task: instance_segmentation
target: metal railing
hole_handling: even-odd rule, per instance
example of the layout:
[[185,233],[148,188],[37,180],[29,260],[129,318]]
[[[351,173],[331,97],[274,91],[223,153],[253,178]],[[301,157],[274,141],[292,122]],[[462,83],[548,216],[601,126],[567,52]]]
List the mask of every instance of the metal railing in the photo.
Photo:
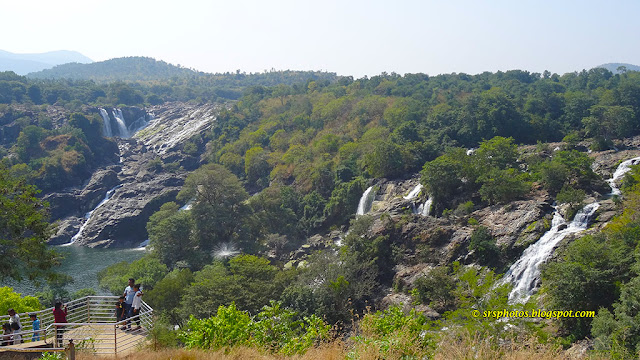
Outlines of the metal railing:
[[[21,335],[24,345],[14,344],[0,349],[21,348],[39,346],[43,347],[47,346],[62,347],[73,340],[77,351],[87,351],[97,354],[104,355],[121,354],[129,351],[145,341],[146,336],[153,325],[153,309],[143,301],[138,314],[125,320],[117,321],[115,311],[118,296],[88,296],[67,303],[67,323],[54,323],[53,314],[53,307],[33,313],[37,315],[41,323],[39,332],[34,330],[28,313],[19,314],[22,327]],[[9,315],[0,317],[0,325],[9,321]],[[37,336],[41,337],[39,342]],[[0,337],[0,342],[4,341]]]

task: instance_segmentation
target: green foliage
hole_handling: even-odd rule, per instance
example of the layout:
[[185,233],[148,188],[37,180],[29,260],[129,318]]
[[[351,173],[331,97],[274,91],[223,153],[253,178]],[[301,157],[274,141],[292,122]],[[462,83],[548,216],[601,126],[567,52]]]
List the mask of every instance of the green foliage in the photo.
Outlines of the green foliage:
[[219,243],[232,241],[241,243],[246,240],[249,234],[245,234],[243,225],[244,217],[248,214],[249,208],[245,202],[249,196],[235,175],[221,165],[211,164],[202,167],[189,175],[186,180],[183,188],[178,195],[178,200],[185,202],[194,199],[192,208],[190,212],[194,222],[194,235],[201,250],[210,251]]
[[586,194],[584,190],[565,186],[561,190],[556,197],[556,201],[561,204],[569,204],[569,213],[567,217],[570,219],[583,207],[584,201]]
[[41,310],[40,309],[41,306],[38,298],[31,296],[26,296],[22,297],[21,294],[14,292],[13,288],[4,286],[6,287],[0,287],[0,297],[2,301],[0,305],[0,313],[6,314],[8,309],[12,308],[18,313],[24,313],[29,312]]
[[[602,307],[610,307],[619,295],[619,282],[628,277],[629,267],[632,258],[624,244],[607,241],[601,236],[585,236],[573,242],[561,256],[562,261],[550,263],[543,268],[542,277],[544,290],[548,295],[548,302],[550,307],[560,309],[597,310]],[[591,318],[560,318],[562,326],[578,339],[585,337],[589,334]]]
[[15,177],[0,163],[0,257],[4,265],[0,268],[0,280],[9,278],[20,279],[26,276],[30,280],[45,276],[52,277],[51,269],[57,262],[55,252],[47,247],[46,243],[50,235],[50,226],[47,221],[48,217],[47,211],[48,203],[37,197],[39,192],[34,186],[25,184],[25,179]]
[[307,349],[321,341],[328,340],[330,327],[316,316],[304,317],[301,321],[297,317],[297,313],[282,307],[280,303],[272,301],[269,305],[264,306],[254,319],[245,311],[238,310],[234,304],[219,307],[215,316],[205,319],[199,320],[191,316],[186,329],[180,336],[182,340],[188,348],[213,349],[228,348],[236,346],[253,346],[262,348],[274,353],[281,353],[285,355],[304,353]]
[[492,236],[488,228],[480,226],[475,229],[471,235],[469,243],[469,250],[474,251],[474,255],[482,265],[496,265],[499,261],[500,252],[495,240]]
[[158,257],[163,264],[172,269],[178,261],[185,262],[188,266],[193,267],[200,265],[202,263],[201,254],[193,251],[196,245],[190,234],[193,224],[193,220],[189,211],[179,211],[179,205],[173,202],[169,202],[162,205],[159,211],[153,214],[150,218],[147,224],[147,229],[153,254]]
[[385,310],[365,315],[359,325],[362,334],[352,337],[355,344],[354,349],[347,355],[347,359],[355,359],[363,357],[363,353],[370,354],[371,348],[383,358],[398,358],[403,359],[420,358],[429,356],[436,344],[436,336],[424,315],[420,314],[413,310],[406,315],[399,307],[395,306]]
[[411,292],[415,300],[428,305],[435,310],[440,312],[452,309],[454,304],[453,291],[456,285],[455,280],[450,272],[450,269],[444,266],[439,266],[433,268],[423,276],[416,279],[414,288]]
[[180,312],[180,304],[185,291],[194,281],[194,277],[192,273],[189,269],[175,269],[159,280],[151,290],[145,291],[145,301],[158,312],[171,324],[176,324],[183,325],[185,319]]
[[483,200],[490,204],[507,203],[522,197],[530,190],[530,183],[526,182],[527,176],[512,168],[505,170],[495,170],[486,172],[478,178],[478,182],[482,184],[478,192]]
[[121,295],[125,288],[129,278],[133,278],[145,288],[153,288],[157,282],[161,280],[168,272],[167,266],[158,259],[152,256],[146,256],[133,262],[123,261],[110,266],[102,270],[98,274],[98,279],[100,287],[111,292],[114,295]]
[[216,262],[214,264],[205,266],[201,271],[195,273],[193,283],[185,289],[181,304],[183,314],[192,314],[198,317],[210,317],[218,306],[235,303],[240,309],[255,313],[272,299],[277,299],[284,288],[278,269],[270,264],[268,260],[251,255],[239,255],[229,260],[227,264]]
[[95,290],[91,288],[84,288],[76,291],[71,295],[71,299],[74,300],[74,299],[78,299],[90,296],[96,296],[97,294]]
[[64,355],[62,353],[58,352],[43,352],[41,356],[38,358],[41,360],[62,360],[66,359]]

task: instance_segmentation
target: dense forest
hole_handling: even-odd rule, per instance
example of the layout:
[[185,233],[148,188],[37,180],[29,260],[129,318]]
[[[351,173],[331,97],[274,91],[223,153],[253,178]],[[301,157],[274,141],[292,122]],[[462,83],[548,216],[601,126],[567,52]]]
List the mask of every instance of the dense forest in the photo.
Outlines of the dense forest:
[[[621,214],[600,233],[575,240],[543,269],[543,296],[522,304],[508,303],[509,284],[500,283],[500,276],[524,249],[501,249],[484,227],[477,225],[464,251],[471,253],[474,266],[439,262],[436,255],[422,239],[406,239],[400,229],[412,219],[410,209],[404,217],[353,215],[359,199],[374,178],[404,179],[420,174],[421,183],[434,200],[433,216],[474,224],[467,215],[477,209],[530,197],[534,191],[547,193],[559,202],[571,204],[572,217],[586,198],[607,190],[603,179],[593,171],[587,149],[597,151],[622,147],[618,140],[640,134],[640,73],[629,71],[618,74],[598,68],[563,75],[514,71],[469,75],[383,74],[369,78],[317,77],[315,73],[286,73],[208,75],[136,82],[97,83],[92,81],[34,80],[3,72],[0,81],[0,126],[14,125],[15,138],[3,135],[2,161],[7,173],[48,190],[76,175],[85,176],[117,153],[114,141],[101,137],[101,118],[87,113],[83,106],[141,105],[167,101],[227,102],[212,129],[201,138],[206,144],[201,167],[190,174],[175,201],[166,203],[150,219],[147,226],[152,251],[140,260],[109,267],[99,275],[101,285],[116,294],[130,276],[142,281],[146,299],[169,324],[179,324],[183,332],[158,335],[170,343],[210,349],[239,345],[262,348],[274,353],[294,354],[335,337],[352,336],[352,358],[371,346],[383,357],[419,357],[430,355],[447,336],[478,336],[497,348],[502,340],[532,339],[547,346],[568,346],[579,339],[595,338],[595,348],[612,356],[633,357],[640,348],[640,323],[637,313],[638,266],[636,256],[640,185],[640,169],[628,174],[619,203]],[[549,309],[598,310],[596,318],[533,322],[511,317],[514,331],[492,318],[472,317],[471,310],[528,310],[538,307],[537,300]],[[285,266],[284,255],[301,247],[313,234],[349,229],[342,246],[313,253],[300,267]],[[437,320],[415,311],[404,313],[398,308],[380,309],[380,295],[390,289],[411,295],[413,303],[425,305],[438,312]],[[393,282],[396,266],[416,262],[434,264],[412,289]],[[43,103],[62,107],[71,114],[60,126],[50,119]],[[549,148],[548,142],[563,142],[556,152]],[[192,201],[191,210],[181,212],[180,207]],[[537,145],[525,152],[522,145]],[[210,334],[235,334],[227,337]]]

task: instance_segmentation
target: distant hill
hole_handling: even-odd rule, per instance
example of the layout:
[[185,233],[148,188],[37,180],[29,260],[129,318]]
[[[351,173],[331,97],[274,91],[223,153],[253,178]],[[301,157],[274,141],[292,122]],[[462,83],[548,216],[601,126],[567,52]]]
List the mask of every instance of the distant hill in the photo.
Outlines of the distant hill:
[[640,71],[640,66],[624,63],[608,63],[601,65],[597,66],[597,68],[604,68],[614,73],[619,73],[617,69],[618,69],[618,67],[622,66],[626,67],[627,71]]
[[0,49],[0,71],[13,71],[20,75],[25,75],[29,73],[39,71],[50,68],[54,66],[73,62],[78,63],[92,63],[91,59],[77,52],[64,50],[41,53],[25,54],[19,54],[6,51]]
[[113,81],[145,81],[169,79],[175,76],[179,77],[195,75],[199,73],[190,69],[180,67],[161,61],[146,57],[124,57],[88,64],[73,63],[56,66],[52,68],[28,74],[27,77],[37,79],[58,79],[63,78],[77,80],[93,80],[98,82]]

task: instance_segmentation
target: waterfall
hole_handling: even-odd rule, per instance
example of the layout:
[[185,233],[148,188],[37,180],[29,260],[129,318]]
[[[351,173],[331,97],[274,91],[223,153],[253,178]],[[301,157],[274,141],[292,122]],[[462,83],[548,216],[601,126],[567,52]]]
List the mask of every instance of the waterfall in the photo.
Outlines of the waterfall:
[[76,240],[80,238],[83,232],[85,227],[89,222],[91,216],[95,211],[106,203],[111,197],[116,190],[123,185],[118,185],[108,191],[102,201],[92,210],[86,213],[84,217],[86,221],[82,225],[79,230],[71,239],[69,243],[62,245],[65,246],[73,244]]
[[369,186],[365,191],[359,201],[359,202],[357,210],[356,215],[363,215],[369,211],[370,211],[373,201],[375,197],[375,193],[373,190],[373,186]]
[[119,136],[122,138],[126,138],[130,137],[130,135],[123,117],[122,110],[113,108],[115,109],[111,112],[116,120],[118,127]]
[[423,187],[422,184],[418,184],[405,196],[403,196],[404,199],[409,200],[410,200],[418,196]]
[[106,137],[112,137],[113,135],[111,127],[111,120],[106,110],[102,108],[98,108],[101,116],[103,120],[103,136]]
[[509,296],[509,301],[522,302],[526,302],[533,293],[540,280],[540,272],[539,267],[547,258],[551,256],[556,246],[568,235],[580,232],[586,229],[591,218],[600,205],[596,202],[586,206],[577,213],[570,224],[566,227],[566,222],[560,213],[556,210],[553,217],[551,229],[544,234],[537,242],[527,248],[523,253],[520,259],[510,267],[505,276],[504,281],[512,282],[514,286]]
[[431,195],[425,202],[425,203],[420,206],[418,210],[422,216],[427,216],[430,214],[433,200],[432,199]]
[[640,157],[635,157],[637,158],[630,159],[623,162],[618,166],[611,179],[608,179],[607,182],[610,186],[612,190],[610,194],[613,195],[620,195],[621,193],[616,183],[621,178],[629,171],[631,170],[630,166],[640,164]]
[[[554,213],[551,229],[544,234],[537,242],[527,248],[523,253],[520,259],[510,267],[505,276],[504,281],[512,282],[514,286],[508,300],[515,302],[526,302],[533,293],[540,280],[539,279],[540,274],[539,265],[545,261],[552,254],[554,249],[560,241],[570,234],[581,232],[586,229],[591,218],[600,205],[596,202],[586,206],[578,212],[573,220],[568,226],[564,227],[566,223],[557,210]],[[616,183],[625,173],[631,170],[630,166],[640,163],[640,156],[632,159],[624,161],[618,166],[611,179],[607,180],[612,190],[611,195],[620,195],[620,191]]]

